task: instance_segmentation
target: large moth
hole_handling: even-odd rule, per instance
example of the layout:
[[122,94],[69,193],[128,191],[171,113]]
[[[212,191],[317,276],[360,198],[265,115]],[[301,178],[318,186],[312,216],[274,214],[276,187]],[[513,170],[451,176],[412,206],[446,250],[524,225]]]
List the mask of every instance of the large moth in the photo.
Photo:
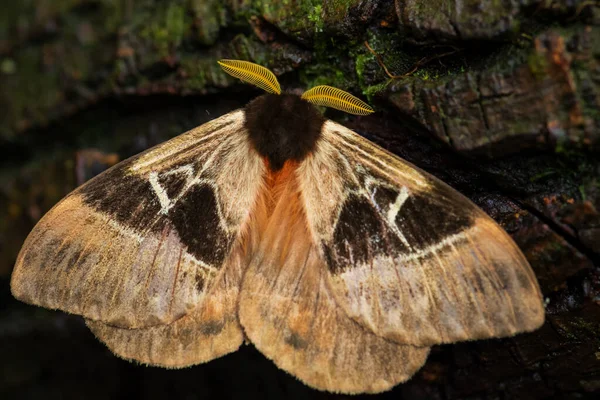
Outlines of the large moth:
[[423,365],[433,344],[507,336],[536,329],[544,322],[542,295],[530,266],[511,238],[472,202],[442,182],[338,124],[323,118],[314,105],[334,107],[355,114],[369,114],[373,109],[355,97],[332,87],[318,86],[300,96],[282,93],[275,75],[263,67],[244,61],[222,60],[223,70],[268,92],[247,105],[122,162],[75,190],[47,213],[31,232],[18,257],[11,283],[13,295],[24,302],[81,315],[93,333],[119,357],[173,369],[203,363],[231,352],[248,340],[278,366],[316,389],[347,393],[380,392],[408,379]]

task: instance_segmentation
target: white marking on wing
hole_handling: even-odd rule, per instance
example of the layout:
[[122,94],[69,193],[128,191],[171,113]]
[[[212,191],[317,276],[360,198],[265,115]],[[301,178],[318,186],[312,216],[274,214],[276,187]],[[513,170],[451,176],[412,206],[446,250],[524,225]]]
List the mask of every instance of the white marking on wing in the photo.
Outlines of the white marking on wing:
[[389,205],[390,207],[387,213],[387,220],[390,225],[395,225],[395,221],[396,217],[405,201],[408,199],[409,193],[407,188],[403,186],[394,203]]
[[[421,268],[408,268],[410,261],[418,260],[432,254],[437,254],[441,249],[453,247],[457,243],[466,240],[466,234],[464,231],[446,237],[442,240],[435,244],[419,250],[414,250],[410,253],[400,255],[392,259],[388,256],[376,255],[373,263],[378,269],[378,273],[380,277],[382,282],[395,282],[396,275],[392,273],[393,270],[387,266],[398,269],[402,268],[402,276],[406,278],[412,274],[418,274],[412,279],[407,279],[407,281],[415,281],[422,280],[422,272]],[[354,287],[359,283],[364,281],[370,276],[372,266],[367,263],[345,270],[340,274],[340,278],[345,282],[348,287]],[[478,229],[475,225],[467,232],[471,235],[475,235]],[[421,265],[417,263],[412,265],[416,266]],[[383,268],[379,268],[379,266],[386,266]],[[390,262],[394,264],[389,266]]]
[[408,189],[404,186],[403,186],[394,203],[390,204],[390,207],[387,213],[387,218],[388,226],[396,235],[403,244],[408,248],[412,250],[412,247],[404,235],[399,229],[395,221],[398,214],[402,206],[408,198],[409,194]]
[[160,184],[158,180],[158,172],[151,172],[149,176],[149,182],[152,188],[160,203],[161,207],[161,213],[166,213],[171,206],[171,202],[165,190]]
[[372,185],[378,181],[371,179],[367,179],[366,186],[367,199],[368,197],[374,206],[381,218],[386,221],[387,226],[407,248],[412,250],[412,247],[404,235],[399,229],[395,221],[396,218],[403,205],[409,197],[409,190],[404,186],[401,187],[400,191],[395,200],[394,203],[389,204],[387,212],[383,212],[383,207],[376,202],[375,197],[375,193],[378,186]]
[[219,271],[220,270],[198,259],[191,254],[187,252],[184,252],[183,257],[184,261],[193,263],[197,265],[205,271],[206,273],[216,275]]
[[[158,199],[161,206],[161,214],[167,214],[168,212],[178,200],[180,196],[173,200],[169,198],[165,189],[159,182],[159,174],[154,171],[149,174],[149,182],[154,192]],[[166,172],[160,175],[162,177],[180,174],[182,173],[186,175],[185,177],[186,181],[184,186],[181,192],[185,192],[192,185],[194,178],[194,170],[192,165],[188,164]]]
[[[406,255],[400,255],[397,259],[400,261],[410,261],[423,258],[430,254],[435,253],[442,249],[446,247],[450,247],[460,241],[465,240],[466,236],[465,231],[463,231],[446,237],[440,241],[434,244],[421,249],[414,250],[410,253]],[[478,226],[474,226],[469,229],[469,235],[474,235],[478,229]]]

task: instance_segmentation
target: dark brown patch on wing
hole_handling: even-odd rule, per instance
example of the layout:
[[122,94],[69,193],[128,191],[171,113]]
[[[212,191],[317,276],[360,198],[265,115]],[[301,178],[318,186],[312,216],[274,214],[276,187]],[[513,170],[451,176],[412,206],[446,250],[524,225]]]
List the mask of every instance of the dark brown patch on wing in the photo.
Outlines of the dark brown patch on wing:
[[177,174],[165,175],[159,176],[158,181],[162,188],[163,187],[169,199],[175,199],[184,188],[187,181],[188,176],[182,172]]
[[307,348],[308,346],[308,342],[297,333],[295,332],[291,332],[290,334],[285,337],[284,341],[295,349],[298,350],[302,350]]
[[199,293],[203,292],[205,287],[206,281],[204,277],[204,276],[199,273],[196,276],[195,280],[196,284],[196,289]]
[[86,203],[98,211],[109,215],[119,223],[130,228],[140,231],[144,231],[151,227],[154,232],[162,232],[163,226],[153,227],[161,209],[160,204],[149,182],[134,176],[123,173],[123,166],[118,165],[97,176],[82,187],[79,192]]
[[[230,248],[232,239],[220,226],[217,203],[213,189],[206,185],[196,185],[191,187],[172,207],[166,215],[161,213],[161,206],[156,194],[148,181],[129,174],[124,174],[123,167],[110,169],[92,180],[80,189],[84,201],[98,211],[109,215],[122,225],[140,232],[161,233],[167,224],[172,225],[188,252],[198,259],[206,263],[217,266],[221,264]],[[174,174],[166,177],[161,183],[169,186],[163,186],[167,193],[176,194],[181,191],[185,182],[185,174]]]
[[397,190],[384,186],[376,186],[371,189],[371,195],[373,200],[375,204],[379,205],[383,213],[386,211],[385,207],[395,202],[399,194]]
[[469,228],[473,225],[473,217],[464,212],[458,203],[454,209],[448,209],[438,204],[432,195],[418,193],[414,194],[410,194],[402,206],[395,219],[396,224],[407,240],[413,249],[423,249],[427,247],[438,243],[445,238]]
[[335,272],[351,265],[368,262],[377,254],[384,254],[391,255],[407,251],[407,249],[393,232],[389,229],[380,215],[371,202],[359,195],[352,195],[345,203],[337,223],[331,248],[325,248],[325,254],[330,268]]
[[200,332],[205,335],[211,335],[213,336],[219,334],[223,329],[225,325],[225,321],[207,321],[209,322],[202,323],[200,326]]
[[[376,255],[393,256],[408,255],[412,252],[421,250],[438,243],[447,237],[467,229],[473,225],[473,218],[459,209],[453,210],[436,204],[435,198],[426,194],[409,194],[399,210],[394,221],[396,226],[389,226],[388,212],[399,196],[400,192],[388,187],[372,187],[370,199],[356,194],[350,196],[345,202],[336,225],[332,243],[325,243],[323,250],[327,263],[331,271],[336,274],[353,265],[371,263]],[[407,247],[399,234],[405,238],[409,245]]]
[[217,202],[212,188],[205,185],[197,185],[190,188],[186,194],[178,201],[168,213],[168,217],[175,228],[183,244],[187,245],[187,251],[199,260],[212,265],[220,265],[229,251],[233,238],[221,227]]

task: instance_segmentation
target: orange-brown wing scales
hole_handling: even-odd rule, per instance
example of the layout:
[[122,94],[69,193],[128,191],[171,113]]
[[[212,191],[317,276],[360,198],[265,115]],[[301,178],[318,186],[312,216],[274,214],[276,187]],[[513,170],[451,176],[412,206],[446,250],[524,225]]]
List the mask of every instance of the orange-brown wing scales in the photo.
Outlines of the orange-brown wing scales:
[[[544,322],[544,310],[541,294],[532,270],[516,245],[500,227],[465,197],[435,178],[384,151],[345,128],[328,121],[320,148],[304,165],[304,173],[300,175],[304,202],[311,215],[321,213],[316,220],[332,220],[331,224],[318,226],[316,222],[311,223],[313,237],[320,240],[327,265],[328,279],[337,302],[349,316],[373,332],[396,342],[421,346],[464,340],[506,336],[535,329]],[[329,190],[343,185],[332,182],[336,176],[343,182],[349,182],[343,190]],[[337,168],[335,173],[326,175],[322,171],[332,167]]]
[[153,325],[179,318],[191,310],[202,295],[202,288],[197,282],[211,283],[216,272],[214,268],[195,259],[183,249],[177,233],[172,227],[166,226],[160,231],[139,235],[113,223],[109,216],[99,213],[85,203],[80,195],[72,195],[57,206],[38,225],[27,240],[19,257],[13,277],[12,289],[15,296],[26,302],[64,310],[119,326],[135,326],[136,321],[144,321],[144,325]]
[[238,247],[233,253],[216,280],[216,284],[208,291],[194,310],[171,324],[142,329],[130,329],[114,327],[98,321],[86,320],[86,323],[99,340],[105,343],[112,352],[125,359],[134,360],[146,364],[170,368],[179,368],[206,362],[237,350],[243,342],[244,338],[237,316],[237,304],[240,284],[243,270],[247,264],[242,249]]
[[347,393],[381,392],[411,377],[425,362],[429,349],[399,345],[377,336],[350,319],[336,303],[327,284],[326,266],[319,250],[312,240],[294,182],[279,190],[280,199],[267,227],[263,229],[261,244],[255,251],[255,257],[245,274],[241,292],[239,309],[240,321],[250,341],[264,354],[282,368],[312,387],[324,390]]

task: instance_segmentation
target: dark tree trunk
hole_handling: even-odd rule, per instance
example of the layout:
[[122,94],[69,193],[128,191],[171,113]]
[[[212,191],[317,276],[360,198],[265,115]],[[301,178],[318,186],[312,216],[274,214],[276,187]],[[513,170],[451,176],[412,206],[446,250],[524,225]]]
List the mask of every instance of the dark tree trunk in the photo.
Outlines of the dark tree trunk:
[[215,61],[222,58],[248,59],[274,70],[285,89],[308,88],[321,83],[336,86],[367,98],[379,111],[370,117],[351,117],[332,112],[327,115],[451,184],[490,214],[512,235],[532,264],[546,299],[547,322],[539,331],[510,338],[436,346],[425,366],[413,379],[380,397],[427,399],[486,398],[581,398],[600,394],[600,114],[600,8],[598,2],[581,0],[398,0],[394,1],[218,0],[39,0],[1,2],[0,20],[0,398],[197,398],[257,396],[272,398],[332,398],[336,395],[313,391],[275,367],[251,346],[206,365],[178,371],[141,367],[115,358],[86,330],[80,318],[23,305],[11,298],[8,283],[14,259],[27,233],[44,212],[78,184],[113,163],[243,105],[258,93],[223,74]]

